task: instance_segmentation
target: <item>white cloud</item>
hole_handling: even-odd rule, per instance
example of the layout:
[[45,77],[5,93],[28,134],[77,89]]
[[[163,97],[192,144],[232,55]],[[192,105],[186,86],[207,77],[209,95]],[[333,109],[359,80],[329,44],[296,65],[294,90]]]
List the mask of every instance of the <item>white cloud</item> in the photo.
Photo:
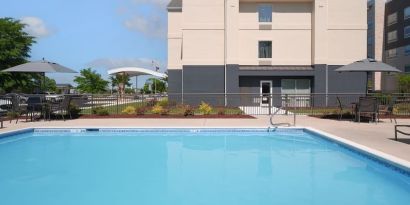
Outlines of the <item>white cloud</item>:
[[[152,59],[144,58],[129,58],[123,59],[105,58],[102,58],[94,60],[87,64],[87,66],[95,68],[103,68],[108,69],[122,67],[140,67],[150,69],[152,69]],[[161,61],[160,63],[160,67],[163,68]],[[154,60],[154,62],[159,62],[155,60]]]
[[43,20],[37,17],[22,17],[21,19],[21,23],[25,24],[25,31],[29,34],[35,37],[39,38],[46,37],[52,34],[52,32],[50,28],[48,28]]
[[144,16],[138,15],[124,21],[124,25],[127,29],[135,31],[140,32],[150,37],[159,38],[165,38],[166,36],[167,28],[166,21],[160,16],[156,15]]

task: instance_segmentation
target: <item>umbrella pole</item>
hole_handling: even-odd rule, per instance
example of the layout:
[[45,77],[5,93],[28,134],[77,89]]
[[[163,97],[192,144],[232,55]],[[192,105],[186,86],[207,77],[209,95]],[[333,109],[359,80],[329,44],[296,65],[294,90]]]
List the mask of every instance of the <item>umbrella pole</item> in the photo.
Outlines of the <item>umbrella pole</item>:
[[42,88],[42,92],[45,93],[45,89],[46,85],[45,87],[46,79],[45,72],[43,72],[43,79]]
[[368,84],[369,82],[369,76],[370,72],[366,72],[366,87],[365,85],[366,89],[366,95],[367,97],[369,93],[368,92],[369,88],[368,90],[369,86]]
[[139,94],[137,93],[138,91],[138,86],[137,88],[138,84],[138,76],[136,76],[135,83],[136,83],[135,88],[135,94]]

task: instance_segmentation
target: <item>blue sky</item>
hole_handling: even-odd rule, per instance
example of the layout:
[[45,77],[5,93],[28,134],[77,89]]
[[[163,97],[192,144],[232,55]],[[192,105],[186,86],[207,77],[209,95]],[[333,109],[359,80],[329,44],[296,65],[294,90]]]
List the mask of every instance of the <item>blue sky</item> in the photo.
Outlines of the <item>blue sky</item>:
[[[83,68],[92,67],[105,77],[107,69],[115,67],[128,66],[137,66],[152,69],[151,64],[152,60],[159,63],[162,73],[166,70],[165,66],[167,57],[166,40],[167,20],[166,5],[169,0],[14,0],[5,2],[0,9],[0,17],[10,17],[21,20],[27,24],[26,31],[36,37],[37,43],[32,47],[31,60],[38,60],[44,57],[49,61],[53,61],[74,69],[78,71]],[[57,79],[57,83],[71,83],[74,75],[68,74],[51,74],[47,76]],[[139,82],[139,88],[146,78],[140,77]]]

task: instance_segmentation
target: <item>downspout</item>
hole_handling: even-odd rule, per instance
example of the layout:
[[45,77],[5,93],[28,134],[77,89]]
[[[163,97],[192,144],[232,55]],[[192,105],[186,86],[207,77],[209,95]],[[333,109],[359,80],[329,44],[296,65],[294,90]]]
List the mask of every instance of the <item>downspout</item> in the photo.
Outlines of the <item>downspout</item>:
[[184,104],[184,70],[182,61],[183,59],[183,49],[184,43],[183,45],[184,38],[183,31],[182,33],[181,48],[181,65],[182,63],[181,67],[182,65],[181,72],[181,79],[182,77],[181,82],[182,82],[181,85],[181,104]]
[[329,98],[328,99],[329,86],[328,81],[329,83],[328,76],[329,74],[328,67],[329,69],[328,64],[326,64],[326,69],[325,67],[326,71],[325,70],[326,74],[326,86],[325,90],[326,96],[326,107],[328,106],[328,102]]
[[227,63],[227,42],[227,0],[224,0],[224,102],[225,108],[227,105]]

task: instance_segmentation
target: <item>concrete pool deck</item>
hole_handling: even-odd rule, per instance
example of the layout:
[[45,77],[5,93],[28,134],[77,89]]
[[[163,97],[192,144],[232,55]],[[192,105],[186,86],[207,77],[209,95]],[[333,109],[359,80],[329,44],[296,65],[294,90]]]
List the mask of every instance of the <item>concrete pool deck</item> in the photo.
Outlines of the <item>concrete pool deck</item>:
[[[384,120],[378,124],[372,123],[358,123],[347,121],[327,120],[304,116],[297,116],[296,127],[309,127],[326,132],[362,145],[385,153],[410,162],[410,137],[399,135],[399,138],[408,143],[398,142],[394,141],[394,123],[390,123],[390,120]],[[261,128],[267,128],[269,125],[269,116],[256,116],[256,119],[82,119],[62,121],[49,121],[26,122],[22,121],[17,124],[6,122],[4,124],[6,128],[0,129],[0,133],[26,128],[35,127],[48,127],[52,128],[61,127],[143,127],[147,128],[164,127],[193,127],[200,128],[213,127],[252,128],[256,127]],[[276,116],[274,122],[293,122],[293,117],[289,116]],[[398,124],[410,124],[410,119],[398,119]],[[410,129],[404,131],[410,132]]]

